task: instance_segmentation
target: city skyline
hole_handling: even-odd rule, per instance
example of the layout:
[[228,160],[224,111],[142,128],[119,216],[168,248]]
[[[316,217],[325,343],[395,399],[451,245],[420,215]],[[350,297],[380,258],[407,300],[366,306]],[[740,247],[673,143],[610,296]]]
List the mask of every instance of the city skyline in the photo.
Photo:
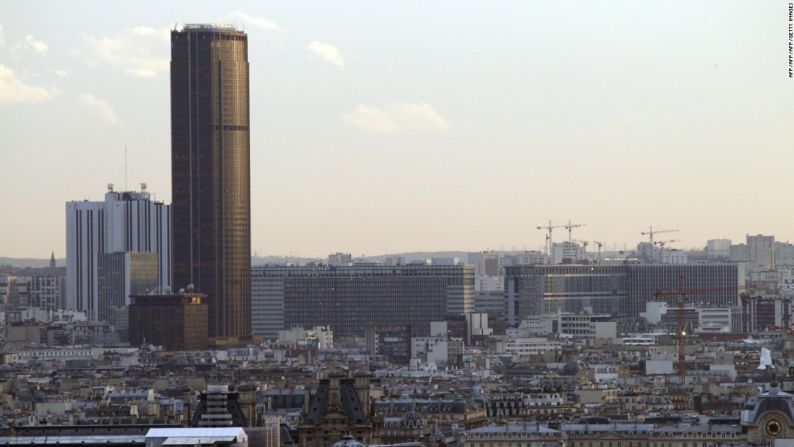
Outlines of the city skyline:
[[[98,201],[106,183],[125,184],[124,147],[128,147],[129,185],[145,182],[158,199],[170,204],[168,32],[176,23],[231,22],[245,28],[251,42],[252,252],[320,257],[341,250],[370,255],[419,250],[541,249],[545,233],[534,228],[549,220],[587,223],[573,237],[632,247],[648,225],[680,229],[678,248],[702,247],[707,239],[726,237],[740,242],[746,233],[774,234],[778,240],[794,239],[787,223],[791,217],[776,196],[787,187],[787,167],[794,159],[782,144],[794,134],[786,120],[794,105],[787,85],[786,5],[702,2],[694,5],[573,4],[432,5],[425,12],[418,2],[396,7],[357,4],[356,8],[239,3],[221,7],[198,3],[186,17],[184,3],[144,7],[122,2],[115,17],[99,19],[103,4],[74,11],[54,3],[0,5],[0,128],[6,137],[2,158],[8,168],[0,183],[10,193],[0,231],[9,236],[0,240],[0,255],[37,258],[65,252],[63,202],[85,198]],[[49,15],[37,14],[46,4]]]

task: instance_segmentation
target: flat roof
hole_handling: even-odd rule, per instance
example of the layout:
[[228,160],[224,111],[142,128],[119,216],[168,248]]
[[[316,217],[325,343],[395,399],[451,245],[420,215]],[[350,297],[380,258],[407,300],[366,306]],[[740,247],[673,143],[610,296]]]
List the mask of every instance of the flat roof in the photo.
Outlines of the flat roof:
[[145,445],[145,439],[143,435],[84,435],[62,436],[23,436],[12,437],[0,437],[0,445],[43,445],[84,444],[88,445],[99,444],[111,445],[118,444],[126,445],[135,444]]
[[185,24],[182,29],[184,31],[239,31],[234,24],[214,23],[216,24],[208,23],[202,24]]
[[203,437],[226,437],[231,436],[233,437],[241,435],[245,431],[240,427],[209,427],[183,428],[152,428],[146,433],[146,438],[156,438]]

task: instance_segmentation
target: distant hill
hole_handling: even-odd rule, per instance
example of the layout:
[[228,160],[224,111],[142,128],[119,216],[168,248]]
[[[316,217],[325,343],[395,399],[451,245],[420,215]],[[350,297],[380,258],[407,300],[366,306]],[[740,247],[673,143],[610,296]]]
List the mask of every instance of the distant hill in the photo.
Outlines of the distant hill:
[[290,256],[252,256],[251,260],[251,264],[255,266],[257,265],[274,264],[278,265],[289,264],[303,264],[310,262],[324,261],[324,259],[316,258],[309,258]]
[[457,258],[462,262],[466,262],[469,252],[465,251],[439,251],[435,252],[429,251],[427,252],[409,252],[389,254],[373,256],[366,256],[363,258],[372,261],[382,261],[388,258],[402,257],[407,262],[426,260],[434,257],[439,258]]
[[[0,266],[5,265],[10,265],[15,268],[34,267],[32,268],[49,267],[50,258],[43,259],[35,258],[22,258],[4,257],[0,257]],[[65,258],[56,258],[56,266],[65,266],[66,262]]]
[[[407,262],[430,259],[434,257],[447,257],[458,258],[465,263],[469,252],[463,251],[443,251],[433,252],[429,251],[427,252],[409,252],[389,254],[373,256],[364,256],[364,259],[371,261],[382,261],[388,258],[401,257]],[[303,264],[307,262],[325,262],[327,258],[317,258],[286,256],[252,256],[252,265],[278,264]],[[0,266],[5,265],[10,265],[15,268],[34,267],[32,268],[47,267],[49,264],[49,258],[26,258],[0,257]],[[60,267],[66,265],[66,258],[56,258],[56,265]]]

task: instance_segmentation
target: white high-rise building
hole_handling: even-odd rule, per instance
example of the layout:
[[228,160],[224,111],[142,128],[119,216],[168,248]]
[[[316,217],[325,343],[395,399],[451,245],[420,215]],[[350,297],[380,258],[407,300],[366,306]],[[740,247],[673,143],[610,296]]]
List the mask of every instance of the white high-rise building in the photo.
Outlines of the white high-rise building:
[[566,241],[559,243],[554,242],[552,250],[552,260],[554,264],[559,264],[563,262],[563,260],[570,260],[574,262],[585,258],[584,248],[579,243]]
[[706,250],[706,254],[711,258],[729,258],[731,255],[731,245],[732,243],[730,239],[712,239],[707,241]]
[[67,248],[66,287],[66,308],[85,311],[92,320],[97,318],[98,310],[97,254],[120,252],[146,252],[158,254],[158,283],[161,290],[171,286],[171,206],[152,200],[143,183],[140,191],[114,192],[111,184],[103,201],[74,201],[66,203],[66,233]]

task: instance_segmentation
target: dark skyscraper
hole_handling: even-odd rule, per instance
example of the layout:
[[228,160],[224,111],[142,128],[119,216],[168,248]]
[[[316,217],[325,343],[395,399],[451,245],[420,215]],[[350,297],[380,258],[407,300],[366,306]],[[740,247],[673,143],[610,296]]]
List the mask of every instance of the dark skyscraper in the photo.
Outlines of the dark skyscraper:
[[173,288],[178,289],[194,283],[196,290],[207,295],[210,337],[237,337],[250,335],[250,234],[249,67],[247,57],[247,35],[227,25],[187,25],[180,31],[172,31],[171,42],[172,205],[173,225]]

